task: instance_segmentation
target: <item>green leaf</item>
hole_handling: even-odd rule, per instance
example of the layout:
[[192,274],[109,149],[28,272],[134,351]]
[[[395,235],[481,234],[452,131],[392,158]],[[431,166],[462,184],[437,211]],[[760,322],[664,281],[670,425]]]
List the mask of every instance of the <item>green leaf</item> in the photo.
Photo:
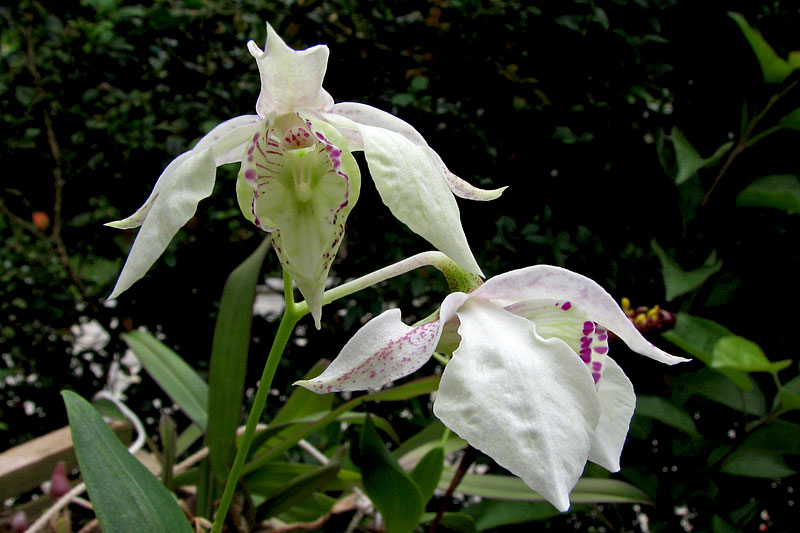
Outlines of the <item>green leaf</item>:
[[497,500],[484,500],[477,504],[467,507],[466,512],[475,517],[475,528],[479,531],[491,530],[502,526],[544,520],[562,514],[550,504],[537,502],[516,502]]
[[777,479],[790,476],[796,473],[791,467],[790,468],[779,452],[774,452],[754,451],[756,452],[749,452],[737,453],[724,461],[720,469],[721,472],[738,476],[766,479]]
[[672,127],[671,134],[675,151],[677,170],[675,178],[676,185],[680,185],[686,182],[702,168],[715,164],[723,156],[728,152],[733,145],[733,142],[727,142],[717,148],[717,149],[710,157],[706,158],[701,157],[682,132],[676,128]]
[[782,404],[783,408],[787,410],[795,410],[800,409],[800,376],[797,376],[783,385],[775,399],[773,406],[773,410],[778,407],[778,401]]
[[375,401],[400,401],[424,394],[428,394],[437,390],[440,379],[438,375],[412,381],[399,386],[355,398],[341,405],[312,424],[305,425],[285,437],[285,440],[266,449],[260,449],[253,452],[253,458],[245,465],[243,472],[248,473],[258,469],[264,464],[276,458],[287,450],[296,445],[298,441],[322,429],[330,423],[334,421],[343,414],[366,402]]
[[[469,514],[461,512],[444,512],[438,525],[447,532],[470,533],[474,533],[478,531],[475,526],[475,519]],[[425,513],[421,521],[422,524],[429,524],[435,517],[437,513]]]
[[[307,464],[281,461],[267,463],[261,468],[246,476],[244,482],[250,492],[266,498],[271,498],[280,492],[291,480],[308,475],[319,469],[319,466]],[[335,477],[328,480],[326,490],[337,491],[344,491],[361,482],[361,475],[357,472],[345,469],[339,469]]]
[[[713,351],[719,339],[733,334],[730,330],[712,321],[679,312],[676,316],[675,328],[662,334],[665,339],[677,346],[693,357],[710,366],[713,359]],[[719,368],[717,370],[731,380],[743,391],[748,391],[752,389],[752,381],[746,373],[735,369]]]
[[757,386],[753,386],[753,381],[747,374],[743,374],[744,378],[748,380],[749,386],[746,392],[736,384],[719,373],[707,368],[703,368],[696,372],[677,376],[674,381],[676,389],[682,389],[694,394],[711,400],[741,412],[758,416],[766,415],[766,401],[763,394]]
[[229,275],[223,290],[213,339],[209,373],[208,400],[208,424],[206,439],[212,471],[218,480],[226,479],[231,458],[236,428],[239,424],[250,339],[252,312],[256,286],[263,261],[269,246],[269,240],[265,239],[258,248]]
[[721,269],[723,261],[717,260],[715,250],[711,254],[701,267],[687,272],[659,246],[656,241],[652,239],[651,247],[661,262],[663,279],[665,287],[667,301],[671,301],[677,297],[698,289],[710,277]]
[[779,125],[789,129],[800,130],[800,108],[797,108],[782,117],[779,121]]
[[148,333],[141,331],[131,331],[121,336],[148,372],[159,385],[193,422],[205,430],[207,425],[208,393],[208,387],[202,379],[179,355]]
[[407,533],[414,530],[420,522],[424,512],[424,503],[418,486],[390,454],[378,436],[369,417],[362,430],[360,444],[360,452],[363,484],[366,492],[384,519],[387,533]]
[[[737,195],[736,202],[737,206],[764,207],[779,209],[789,214],[800,214],[800,181],[797,176],[785,174],[760,177]],[[800,108],[793,113],[798,114],[796,129],[800,129]]]
[[671,132],[675,153],[677,167],[677,173],[675,177],[675,183],[679,185],[685,182],[701,168],[705,165],[705,161],[689,142],[680,130],[673,127]]
[[[288,400],[270,423],[270,425],[277,425],[286,422],[299,419],[318,413],[329,412],[333,403],[334,398],[334,394],[318,394],[301,387],[296,387]],[[303,376],[304,380],[312,379],[321,374],[330,362],[326,360],[320,360]]]
[[762,350],[757,344],[742,337],[733,335],[720,338],[713,348],[711,366],[713,368],[731,368],[747,372],[765,372],[776,374],[790,365],[793,360],[784,360],[776,362],[770,362]]
[[63,391],[62,395],[67,409],[76,454],[96,515],[105,533],[128,533],[134,531],[146,531],[150,533],[191,533],[192,529],[172,494],[136,459],[127,450],[111,431],[91,405],[78,395],[69,391]]
[[657,420],[665,424],[675,428],[693,437],[699,437],[694,421],[690,415],[683,410],[660,397],[643,395],[637,397],[637,403],[635,413],[637,415]]
[[258,519],[262,520],[276,515],[290,508],[308,498],[316,491],[325,489],[336,478],[341,465],[339,461],[332,461],[328,464],[314,469],[291,480],[276,494],[258,508]]
[[[456,492],[493,499],[519,501],[546,502],[544,498],[529,488],[520,478],[501,475],[490,475],[466,474],[457,488]],[[619,480],[609,479],[581,478],[578,482],[570,495],[570,500],[573,504],[586,503],[652,503],[648,496],[634,486]],[[443,490],[447,489],[454,475],[454,468],[444,468],[438,488]]]
[[782,420],[775,420],[770,423],[762,426],[748,435],[739,447],[739,451],[763,451],[774,452],[785,454],[800,455],[800,425],[790,422]]
[[728,15],[737,23],[753,50],[761,67],[765,83],[780,83],[784,81],[794,69],[788,62],[777,56],[774,50],[758,32],[750,26],[744,17],[740,13],[729,12]]
[[417,464],[410,473],[410,477],[418,486],[422,498],[423,508],[432,497],[440,479],[444,464],[445,453],[443,448],[440,446],[431,449]]

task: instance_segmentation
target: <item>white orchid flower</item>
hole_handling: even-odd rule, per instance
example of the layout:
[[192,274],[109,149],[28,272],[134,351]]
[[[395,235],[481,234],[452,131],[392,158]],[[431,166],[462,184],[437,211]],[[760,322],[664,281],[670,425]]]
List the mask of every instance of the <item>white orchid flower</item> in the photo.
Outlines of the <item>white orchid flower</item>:
[[[272,235],[282,263],[308,301],[318,326],[322,291],[333,256],[337,253],[347,214],[358,197],[360,178],[350,150],[363,150],[380,196],[396,217],[468,271],[481,273],[464,236],[454,195],[483,201],[497,198],[503,189],[487,191],[473,187],[451,173],[414,127],[391,115],[366,105],[354,103],[336,103],[322,87],[330,50],[322,44],[300,51],[292,50],[267,24],[267,41],[263,51],[251,40],[247,47],[257,62],[262,86],[256,105],[257,114],[237,117],[222,123],[201,139],[193,149],[180,155],[166,167],[146,202],[131,217],[107,224],[118,229],[141,228],[110,298],[115,298],[143,276],[168,246],[175,234],[193,216],[200,201],[212,193],[218,165],[243,161],[237,190],[244,215]],[[305,172],[304,177],[288,176]]]
[[569,494],[577,482],[588,459],[612,471],[619,471],[619,460],[636,402],[632,385],[618,365],[608,357],[608,330],[612,331],[633,350],[668,365],[686,360],[667,354],[643,338],[609,294],[593,280],[559,267],[538,265],[495,276],[469,294],[457,291],[445,297],[436,320],[413,327],[401,323],[399,309],[388,310],[364,325],[346,345],[336,360],[317,378],[296,383],[318,393],[376,388],[416,371],[437,351],[457,346],[445,368],[433,406],[434,414],[450,429],[516,475],[563,512],[569,508]]

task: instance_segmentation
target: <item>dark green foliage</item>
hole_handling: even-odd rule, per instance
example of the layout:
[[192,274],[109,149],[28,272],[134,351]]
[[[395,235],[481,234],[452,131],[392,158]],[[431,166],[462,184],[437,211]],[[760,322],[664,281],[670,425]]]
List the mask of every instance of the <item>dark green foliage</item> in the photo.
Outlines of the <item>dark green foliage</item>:
[[[798,255],[796,111],[800,106],[797,72],[765,84],[759,62],[740,26],[742,19],[758,30],[781,59],[800,47],[800,16],[793,2],[630,0],[544,2],[457,0],[442,2],[269,1],[43,2],[20,0],[0,8],[0,174],[0,442],[1,449],[66,424],[57,390],[70,387],[88,397],[105,383],[104,370],[126,350],[119,333],[144,325],[206,377],[219,296],[228,273],[255,250],[263,236],[240,215],[234,197],[235,164],[218,170],[218,187],[145,278],[110,306],[105,302],[136,232],[103,228],[102,223],[130,214],[145,200],[163,167],[221,120],[252,112],[260,85],[256,67],[245,46],[248,39],[264,44],[266,20],[296,49],[325,42],[332,50],[325,86],[337,101],[359,101],[393,112],[415,126],[458,176],[484,187],[510,186],[503,198],[491,203],[460,202],[465,231],[483,269],[490,275],[540,262],[566,266],[596,279],[615,296],[686,313],[668,342],[654,339],[660,345],[703,360],[671,369],[627,356],[621,343],[611,348],[643,397],[623,458],[623,476],[654,499],[656,508],[643,507],[653,532],[678,529],[674,508],[686,506],[696,530],[756,530],[766,509],[779,531],[793,528],[798,450],[777,436],[796,433],[799,391],[795,331]],[[299,327],[306,348],[289,347],[276,377],[277,400],[320,358],[333,358],[364,317],[396,302],[412,322],[432,312],[448,286],[434,270],[426,268],[324,308],[322,331]],[[344,280],[430,247],[394,220],[377,195],[364,165],[364,185],[334,271]],[[713,363],[718,334],[747,339],[771,361],[794,360],[775,380],[768,374]],[[430,424],[429,403],[415,397],[402,418],[396,403],[375,404],[375,410],[403,439]],[[551,527],[612,525],[624,531],[636,516],[629,506],[618,505],[551,519]],[[154,428],[160,414],[151,400],[171,401],[147,378],[127,392],[130,405]],[[256,316],[246,391],[259,374],[276,325]],[[111,335],[106,343],[76,348],[74,326],[96,322]],[[539,506],[508,511],[493,506],[492,516],[548,517]],[[328,427],[315,438],[327,444],[356,435]],[[784,128],[735,153],[738,145],[777,124]],[[36,227],[33,213],[46,212],[50,226]],[[277,271],[277,260],[269,253],[267,270]],[[746,129],[771,104],[752,132]],[[267,405],[274,416],[281,402]]]

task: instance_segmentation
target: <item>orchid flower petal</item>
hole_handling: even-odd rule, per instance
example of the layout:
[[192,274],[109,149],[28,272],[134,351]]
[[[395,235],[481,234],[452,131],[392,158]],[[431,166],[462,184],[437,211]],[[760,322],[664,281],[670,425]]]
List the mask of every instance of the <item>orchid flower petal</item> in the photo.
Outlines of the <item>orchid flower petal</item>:
[[267,24],[267,39],[263,52],[254,41],[248,41],[248,49],[257,62],[261,79],[261,89],[256,106],[259,115],[265,117],[272,112],[282,115],[301,110],[318,111],[327,111],[333,104],[333,99],[322,87],[322,82],[326,72],[329,50],[326,45],[317,45],[304,50],[296,51],[287,45],[269,24]]
[[566,343],[556,338],[546,340],[539,336],[533,323],[477,297],[473,295],[459,309],[461,344],[445,368],[434,405],[434,414],[450,429],[519,477],[563,512],[569,508],[569,494],[582,473],[592,443],[592,436],[600,416],[595,385],[585,366]]
[[475,291],[474,295],[493,300],[512,302],[541,299],[559,300],[576,307],[592,321],[612,331],[626,343],[632,350],[663,363],[673,365],[687,360],[667,353],[656,347],[642,336],[612,297],[599,285],[589,278],[562,268],[548,265],[536,265],[505,273],[490,279]]
[[114,289],[109,299],[116,298],[136,281],[142,278],[166,248],[176,233],[195,213],[199,202],[211,194],[215,181],[216,167],[221,164],[241,160],[245,142],[259,126],[261,120],[255,115],[237,117],[218,125],[202,138],[193,149],[180,155],[169,164],[158,179],[148,199],[134,214],[124,219],[105,224],[120,229],[128,229],[143,226],[138,234]]
[[243,195],[246,188],[242,183],[250,187],[251,208],[250,214],[261,229],[272,232],[273,245],[285,270],[289,273],[306,299],[316,325],[320,327],[322,299],[327,276],[341,242],[347,216],[357,200],[360,188],[360,174],[357,163],[346,147],[343,137],[332,127],[323,123],[313,123],[294,114],[281,116],[273,122],[275,113],[271,113],[248,145],[238,178],[240,205],[245,213]]
[[597,383],[601,413],[600,418],[594,433],[588,459],[602,466],[610,471],[615,472],[620,469],[619,459],[624,445],[636,404],[636,398],[632,384],[619,366],[611,358],[605,357],[602,379]]
[[376,388],[414,372],[429,360],[439,341],[443,325],[454,317],[457,309],[469,296],[463,293],[451,293],[443,302],[437,319],[414,327],[402,323],[399,309],[389,309],[371,320],[350,339],[337,357],[320,376],[310,380],[299,381],[295,383],[317,393],[348,391]]
[[354,102],[342,102],[333,105],[332,114],[343,116],[359,124],[381,128],[401,134],[416,145],[422,147],[427,156],[441,172],[446,182],[453,193],[458,196],[469,200],[487,201],[497,199],[507,187],[490,190],[477,188],[450,172],[439,155],[427,143],[422,135],[412,126],[394,115],[368,105]]
[[109,299],[115,298],[143,276],[164,251],[176,233],[195,214],[199,201],[212,193],[215,180],[216,168],[211,148],[205,150],[188,152],[177,158],[165,170],[159,180],[162,186],[148,201],[144,210],[145,216],[122,271]]
[[147,200],[133,215],[121,220],[104,224],[119,229],[129,229],[141,226],[157,198],[168,201],[171,194],[181,193],[182,182],[186,177],[186,171],[180,169],[186,160],[207,149],[211,148],[215,167],[227,163],[241,161],[245,144],[252,135],[258,128],[262,119],[256,115],[246,115],[231,119],[220,124],[207,133],[192,149],[176,157],[165,169],[157,180],[153,190]]
[[[482,273],[470,249],[461,224],[459,210],[453,195],[442,176],[441,171],[427,155],[425,147],[415,144],[404,135],[384,128],[355,123],[339,116],[333,123],[339,129],[350,127],[358,129],[363,140],[363,147],[371,175],[382,200],[396,218],[405,224],[414,232],[423,237],[467,271],[478,275]],[[336,117],[330,114],[326,117]]]

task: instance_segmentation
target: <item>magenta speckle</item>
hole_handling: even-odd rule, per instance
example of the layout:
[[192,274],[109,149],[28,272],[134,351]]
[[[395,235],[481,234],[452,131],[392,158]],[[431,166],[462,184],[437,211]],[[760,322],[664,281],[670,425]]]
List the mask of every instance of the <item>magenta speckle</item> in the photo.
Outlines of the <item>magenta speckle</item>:
[[377,374],[375,370],[372,370],[370,374],[370,378],[375,378]]
[[592,372],[592,377],[596,385],[598,383],[601,377],[601,374],[598,372]]
[[607,353],[608,349],[608,347],[606,346],[600,346],[594,348],[595,353],[602,354],[603,354]]
[[563,310],[569,310],[571,307],[571,303],[568,301],[561,306],[562,311]]
[[602,367],[602,363],[598,361],[594,361],[593,363],[592,361],[592,369],[595,371],[600,371]]
[[257,179],[257,175],[255,170],[253,169],[247,169],[245,172],[245,178],[248,180],[252,180],[250,181]]

